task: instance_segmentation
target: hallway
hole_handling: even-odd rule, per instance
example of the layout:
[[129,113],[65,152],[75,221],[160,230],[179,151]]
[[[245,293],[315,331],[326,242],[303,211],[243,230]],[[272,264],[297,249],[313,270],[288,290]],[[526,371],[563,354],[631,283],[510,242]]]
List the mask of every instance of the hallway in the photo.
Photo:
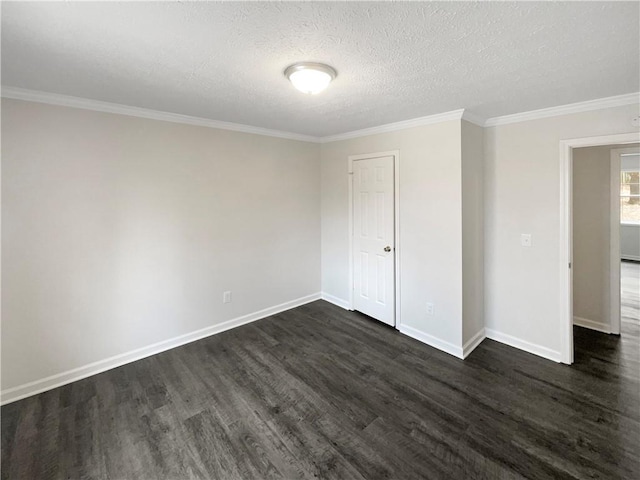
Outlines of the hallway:
[[594,369],[604,375],[610,374],[628,378],[631,382],[629,386],[638,389],[640,366],[640,262],[621,261],[621,336],[611,335],[580,327],[574,327],[575,368]]

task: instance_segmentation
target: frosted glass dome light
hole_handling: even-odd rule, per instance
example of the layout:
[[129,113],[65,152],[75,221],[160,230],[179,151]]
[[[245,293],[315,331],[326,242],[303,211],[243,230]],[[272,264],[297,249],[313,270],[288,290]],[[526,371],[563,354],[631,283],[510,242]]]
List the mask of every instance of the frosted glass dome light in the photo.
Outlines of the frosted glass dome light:
[[336,71],[332,67],[323,64],[307,62],[302,62],[291,65],[285,70],[284,74],[291,82],[295,88],[304,93],[311,94],[317,94],[326,89],[330,83],[337,75]]

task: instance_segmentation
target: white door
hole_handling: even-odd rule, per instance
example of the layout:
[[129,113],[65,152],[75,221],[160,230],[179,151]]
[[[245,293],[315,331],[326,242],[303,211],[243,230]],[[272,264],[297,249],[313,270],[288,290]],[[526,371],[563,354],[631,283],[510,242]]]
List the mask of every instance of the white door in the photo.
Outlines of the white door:
[[353,162],[353,276],[354,280],[353,303],[354,309],[390,325],[395,326],[395,283],[394,279],[395,263],[394,218],[394,156],[357,160]]

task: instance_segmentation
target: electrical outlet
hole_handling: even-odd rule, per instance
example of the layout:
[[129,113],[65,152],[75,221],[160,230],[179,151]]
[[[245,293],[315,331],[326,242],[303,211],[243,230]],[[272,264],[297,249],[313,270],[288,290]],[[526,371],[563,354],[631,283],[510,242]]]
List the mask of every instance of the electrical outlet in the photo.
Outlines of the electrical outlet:
[[426,308],[427,315],[434,315],[434,304],[432,303],[427,303]]
[[231,303],[232,300],[231,295],[231,291],[225,291],[223,294],[223,303]]
[[521,245],[524,247],[531,247],[532,245],[532,239],[531,234],[521,234]]

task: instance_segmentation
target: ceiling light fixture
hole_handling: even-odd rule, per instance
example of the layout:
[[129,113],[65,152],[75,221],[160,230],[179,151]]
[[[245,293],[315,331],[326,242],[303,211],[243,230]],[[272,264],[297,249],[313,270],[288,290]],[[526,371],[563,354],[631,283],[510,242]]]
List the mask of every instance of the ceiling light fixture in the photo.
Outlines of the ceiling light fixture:
[[300,62],[290,66],[284,71],[284,75],[290,80],[294,87],[304,93],[311,94],[317,94],[326,89],[331,81],[336,78],[337,72],[331,67],[324,64],[309,62]]

